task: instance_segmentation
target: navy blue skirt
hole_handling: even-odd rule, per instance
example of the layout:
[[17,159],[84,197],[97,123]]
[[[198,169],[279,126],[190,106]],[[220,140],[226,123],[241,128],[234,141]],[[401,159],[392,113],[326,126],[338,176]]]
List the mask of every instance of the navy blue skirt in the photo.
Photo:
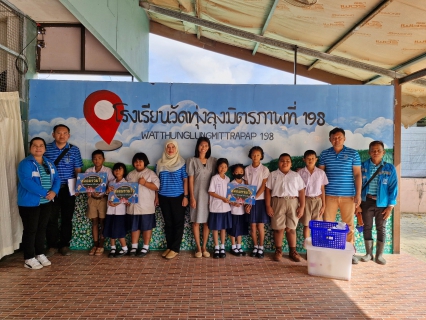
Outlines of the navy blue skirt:
[[126,216],[124,215],[106,215],[103,233],[104,237],[113,238],[111,239],[125,238],[127,232],[126,231]]
[[232,215],[232,227],[227,229],[227,233],[231,236],[236,237],[246,235],[248,235],[248,228],[247,217],[246,219],[245,214],[243,215]]
[[155,213],[151,214],[139,215],[126,215],[127,217],[127,224],[128,228],[127,229],[133,232],[134,231],[147,231],[151,230],[156,227],[156,224]]
[[225,213],[215,213],[211,212],[209,213],[208,222],[208,226],[210,230],[220,230],[227,229],[232,227],[232,216],[230,211],[229,211]]
[[267,215],[266,210],[265,200],[256,200],[255,205],[252,206],[251,210],[249,215],[247,215],[246,214],[248,223],[270,223],[270,217]]

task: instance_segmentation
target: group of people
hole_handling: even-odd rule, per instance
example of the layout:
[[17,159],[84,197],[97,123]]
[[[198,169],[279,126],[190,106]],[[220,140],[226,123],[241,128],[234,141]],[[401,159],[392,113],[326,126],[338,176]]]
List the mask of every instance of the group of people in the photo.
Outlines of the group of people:
[[[102,255],[104,251],[104,238],[110,238],[111,250],[108,257],[120,257],[126,255],[143,257],[148,254],[152,231],[156,227],[155,208],[159,204],[164,221],[164,229],[167,247],[162,256],[166,259],[173,259],[179,254],[184,230],[186,206],[190,207],[190,219],[196,245],[195,258],[211,257],[206,247],[210,230],[213,234],[214,246],[213,258],[226,258],[225,245],[226,233],[230,236],[232,245],[230,253],[236,256],[246,255],[241,246],[242,236],[251,234],[254,246],[250,256],[264,258],[265,223],[270,223],[274,233],[275,251],[273,258],[276,262],[282,260],[282,247],[284,232],[288,242],[290,259],[298,263],[302,259],[296,250],[296,228],[300,218],[304,228],[304,238],[309,237],[309,220],[335,221],[338,208],[342,219],[349,227],[347,242],[354,242],[354,213],[363,212],[366,254],[361,261],[374,260],[378,263],[385,264],[383,253],[386,234],[386,223],[396,202],[397,188],[397,177],[394,165],[383,162],[384,144],[380,141],[371,142],[369,148],[370,159],[362,163],[357,151],[344,145],[345,131],[336,127],[328,133],[332,147],[321,152],[318,169],[316,165],[318,159],[314,150],[304,152],[305,167],[297,172],[291,170],[292,164],[291,155],[282,152],[278,160],[278,170],[271,172],[261,162],[264,156],[262,148],[257,146],[251,148],[248,155],[252,162],[248,167],[238,163],[230,166],[226,158],[212,158],[210,139],[201,136],[197,141],[194,156],[185,161],[181,156],[177,142],[173,140],[166,141],[161,159],[156,163],[155,172],[148,168],[149,162],[147,155],[140,152],[135,154],[132,160],[133,169],[129,174],[124,163],[116,163],[111,170],[103,165],[105,158],[101,150],[94,151],[92,155],[93,166],[85,172],[106,172],[109,183],[138,182],[138,202],[133,204],[115,204],[107,200],[107,194],[113,190],[111,186],[103,193],[88,193],[87,217],[92,221],[93,248],[89,251],[89,255]],[[25,262],[24,266],[31,269],[39,269],[52,263],[47,258],[58,251],[62,256],[71,254],[69,249],[75,200],[68,190],[68,179],[73,179],[83,166],[79,148],[68,143],[70,132],[67,126],[60,124],[53,128],[53,142],[47,145],[41,137],[34,137],[30,142],[30,155],[19,164],[18,206],[24,227],[22,244]],[[247,205],[230,201],[226,194],[229,182],[235,185],[252,185],[257,187],[254,205]],[[377,230],[376,256],[373,257],[373,242],[372,233],[373,219]],[[127,231],[131,231],[131,248],[127,246],[125,238]],[[137,246],[142,232],[143,248]],[[122,246],[119,251],[115,245],[117,238]],[[353,256],[352,263],[358,263],[358,258]],[[226,176],[227,171],[232,175],[232,181]],[[61,227],[57,226],[60,213]],[[46,240],[48,249],[43,248]]]

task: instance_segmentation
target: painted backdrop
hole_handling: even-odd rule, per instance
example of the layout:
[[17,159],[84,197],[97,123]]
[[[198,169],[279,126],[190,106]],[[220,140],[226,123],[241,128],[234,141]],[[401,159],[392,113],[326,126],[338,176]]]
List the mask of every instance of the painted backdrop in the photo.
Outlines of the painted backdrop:
[[[293,169],[303,166],[302,155],[307,149],[313,149],[319,155],[322,150],[331,147],[327,133],[336,126],[346,129],[346,145],[358,150],[363,160],[368,159],[368,144],[374,140],[382,140],[387,150],[387,161],[393,163],[393,90],[391,86],[271,85],[227,85],[107,82],[30,80],[29,137],[41,136],[48,142],[53,140],[51,135],[53,126],[64,122],[71,130],[70,142],[80,148],[84,162],[84,170],[91,165],[91,153],[96,149],[104,149],[107,165],[122,161],[131,168],[131,159],[136,152],[146,153],[152,166],[161,156],[165,140],[178,139],[181,155],[185,158],[193,156],[197,137],[204,136],[210,137],[212,144],[212,157],[226,157],[231,165],[237,163],[249,164],[248,151],[253,146],[260,145],[266,154],[262,162],[272,171],[277,168],[277,157],[285,151],[293,157]],[[78,197],[74,222],[72,248],[85,249],[92,247],[90,221],[85,217],[86,199],[82,194]],[[162,249],[165,245],[161,213],[157,212],[157,224],[151,245],[152,249]],[[195,247],[188,216],[182,249],[189,250]],[[392,220],[388,222],[386,252],[392,252]],[[274,246],[270,230],[268,225],[265,243],[266,250],[273,250]],[[363,252],[363,238],[357,233],[356,247]],[[302,251],[302,228],[298,228],[298,249]],[[252,247],[250,236],[243,240],[244,247]],[[208,243],[212,248],[211,238]]]

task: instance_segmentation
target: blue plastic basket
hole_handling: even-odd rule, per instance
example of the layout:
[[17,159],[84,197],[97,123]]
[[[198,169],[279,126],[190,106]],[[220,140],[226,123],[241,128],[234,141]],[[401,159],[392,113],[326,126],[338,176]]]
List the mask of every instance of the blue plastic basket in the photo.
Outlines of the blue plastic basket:
[[332,229],[339,224],[336,222],[330,222],[311,220],[309,224],[310,230],[311,228],[312,244],[313,246],[331,248],[344,250],[346,245],[346,239],[349,228],[347,224],[345,230],[339,229]]

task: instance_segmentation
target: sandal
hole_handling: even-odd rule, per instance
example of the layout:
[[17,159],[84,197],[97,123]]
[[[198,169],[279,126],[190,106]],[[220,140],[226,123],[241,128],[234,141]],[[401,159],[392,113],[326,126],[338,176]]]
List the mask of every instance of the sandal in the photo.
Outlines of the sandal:
[[213,256],[213,258],[217,259],[218,258],[220,257],[219,250],[220,249],[215,249]]
[[206,250],[202,252],[203,257],[208,258],[210,257],[210,253]]
[[96,249],[95,256],[101,256],[103,254],[104,250],[104,249],[103,247],[99,247]]
[[129,252],[129,256],[136,256],[137,250],[137,248],[131,248],[131,250]]
[[256,257],[261,259],[264,258],[264,251],[262,249],[258,249],[258,251],[256,255]]
[[88,252],[89,256],[91,256],[95,255],[95,253],[97,249],[97,247],[95,246],[93,247],[92,248],[89,252],[89,254]]
[[225,258],[226,256],[226,254],[225,249],[220,249],[219,258]]

